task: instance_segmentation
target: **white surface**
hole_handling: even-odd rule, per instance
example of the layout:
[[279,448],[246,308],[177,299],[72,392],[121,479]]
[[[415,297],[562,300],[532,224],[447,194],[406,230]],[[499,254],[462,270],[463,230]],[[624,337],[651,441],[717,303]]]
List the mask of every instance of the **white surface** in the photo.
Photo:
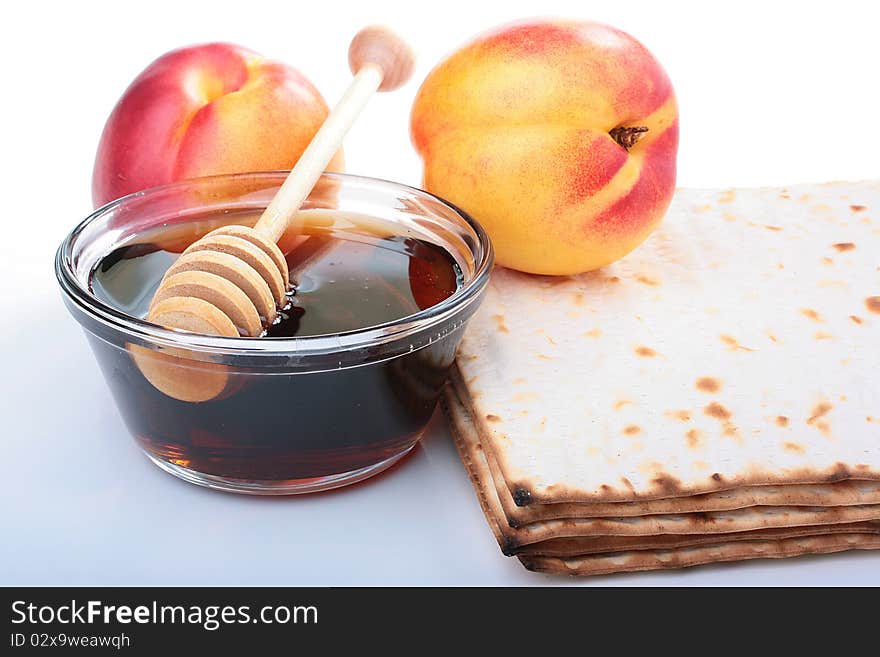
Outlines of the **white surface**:
[[[411,39],[421,58],[413,80],[399,92],[375,97],[346,141],[348,171],[419,184],[420,164],[408,141],[408,111],[419,82],[441,56],[481,29],[535,13],[533,1],[413,3],[393,2],[154,2],[145,6],[116,2],[11,4],[0,24],[0,65],[4,236],[0,243],[0,340],[3,346],[0,388],[3,493],[0,497],[0,584],[522,584],[571,583],[528,573],[500,554],[440,422],[412,457],[376,481],[336,493],[288,499],[254,499],[214,493],[177,481],[148,463],[127,436],[82,335],[61,305],[50,262],[58,242],[90,209],[91,167],[102,124],[127,84],[150,61],[170,48],[211,39],[236,42],[298,66],[333,104],[348,83],[346,45],[359,26],[383,21]],[[736,2],[724,9],[713,3],[608,2],[603,5],[545,0],[539,7],[544,14],[604,20],[636,35],[663,61],[676,88],[683,115],[679,183],[684,186],[757,185],[876,177],[880,134],[872,124],[880,109],[880,89],[872,82],[880,48],[876,37],[877,11],[870,2],[798,3]],[[576,581],[585,584],[880,584],[880,554],[851,554]]]

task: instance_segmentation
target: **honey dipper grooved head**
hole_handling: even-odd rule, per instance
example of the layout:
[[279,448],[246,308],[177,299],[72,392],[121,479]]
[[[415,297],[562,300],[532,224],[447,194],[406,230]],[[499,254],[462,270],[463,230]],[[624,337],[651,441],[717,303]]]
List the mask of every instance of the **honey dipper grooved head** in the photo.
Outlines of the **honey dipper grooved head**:
[[258,247],[271,258],[281,274],[281,277],[286,287],[289,286],[289,271],[287,262],[285,257],[281,250],[276,243],[266,238],[263,234],[251,227],[239,225],[230,225],[216,229],[205,236],[206,238],[218,235],[227,235],[242,238]]
[[[177,297],[189,297],[201,299],[211,304],[221,311],[230,319],[241,334],[253,337],[259,336],[263,330],[260,316],[255,306],[244,292],[232,282],[216,274],[203,271],[192,270],[182,271],[164,279],[151,304],[151,310],[165,299]],[[150,316],[155,320],[155,313],[151,312]]]
[[200,251],[207,251],[224,253],[234,256],[258,272],[263,279],[268,285],[277,306],[286,305],[287,280],[282,277],[282,273],[273,261],[262,249],[246,239],[237,236],[209,234],[194,243],[184,251],[184,255]]
[[[254,229],[243,226],[228,226],[213,231],[191,245],[166,272],[152,301],[147,318],[152,322],[168,328],[229,337],[249,336],[258,338],[265,325],[271,324],[277,316],[278,307],[285,304],[288,285],[288,266],[280,249]],[[211,400],[222,394],[229,378],[226,367],[219,364],[197,362],[188,359],[186,350],[154,351],[132,345],[130,350],[141,372],[158,389],[169,396],[183,401],[200,402]]]
[[[263,322],[267,324],[274,321],[277,311],[273,296],[267,284],[257,271],[236,257],[227,253],[208,251],[195,251],[181,256],[166,272],[163,282],[180,272],[189,271],[202,271],[215,274],[229,281],[243,291],[254,305]],[[150,321],[155,321],[151,314]]]
[[154,305],[149,314],[151,321],[158,324],[195,333],[233,337],[238,337],[238,330],[226,314],[214,305],[200,298],[188,297],[169,297]]

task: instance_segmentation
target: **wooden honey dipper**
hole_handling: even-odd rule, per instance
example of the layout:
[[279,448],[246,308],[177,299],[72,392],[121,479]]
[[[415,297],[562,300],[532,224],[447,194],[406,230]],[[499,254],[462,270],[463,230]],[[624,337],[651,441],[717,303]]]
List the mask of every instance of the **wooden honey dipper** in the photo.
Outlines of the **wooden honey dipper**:
[[[412,73],[414,60],[411,50],[400,38],[384,28],[371,27],[360,30],[349,46],[349,64],[354,77],[344,95],[328,116],[254,227],[232,225],[213,230],[189,246],[165,274],[153,298],[147,317],[149,321],[169,328],[227,337],[258,336],[276,320],[279,309],[286,305],[289,286],[289,272],[285,257],[276,244],[342,143],[344,137],[375,91],[390,91],[403,85]],[[154,386],[169,396],[185,401],[207,401],[221,394],[225,388],[228,376],[225,366],[211,363],[197,364],[190,360],[182,370],[181,356],[130,347],[140,370]]]

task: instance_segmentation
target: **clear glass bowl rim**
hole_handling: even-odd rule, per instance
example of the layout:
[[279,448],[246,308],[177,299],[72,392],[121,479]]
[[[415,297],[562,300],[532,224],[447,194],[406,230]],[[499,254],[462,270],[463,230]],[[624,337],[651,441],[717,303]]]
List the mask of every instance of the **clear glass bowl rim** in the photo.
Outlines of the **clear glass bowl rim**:
[[480,299],[489,279],[494,260],[494,251],[487,233],[477,221],[455,205],[427,191],[403,184],[378,178],[342,173],[325,172],[322,176],[345,183],[377,186],[391,192],[404,193],[434,200],[461,218],[474,232],[479,253],[472,251],[475,267],[473,274],[457,291],[440,303],[418,312],[387,323],[340,333],[288,338],[254,338],[212,336],[167,329],[127,314],[101,301],[81,285],[72,267],[73,248],[78,237],[89,225],[134,199],[159,192],[227,181],[250,179],[282,182],[288,171],[263,171],[192,178],[141,190],[115,200],[95,210],[76,226],[64,239],[56,252],[55,273],[64,294],[77,309],[108,328],[119,331],[144,343],[221,356],[297,356],[324,355],[399,342],[450,321]]

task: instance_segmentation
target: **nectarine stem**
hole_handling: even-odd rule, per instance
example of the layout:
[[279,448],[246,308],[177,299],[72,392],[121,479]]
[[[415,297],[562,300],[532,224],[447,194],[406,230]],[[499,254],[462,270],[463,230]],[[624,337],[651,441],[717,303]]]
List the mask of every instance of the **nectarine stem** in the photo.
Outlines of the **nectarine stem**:
[[625,149],[628,150],[634,146],[639,140],[643,133],[647,132],[648,128],[644,126],[630,127],[619,126],[611,130],[609,134],[613,139]]

